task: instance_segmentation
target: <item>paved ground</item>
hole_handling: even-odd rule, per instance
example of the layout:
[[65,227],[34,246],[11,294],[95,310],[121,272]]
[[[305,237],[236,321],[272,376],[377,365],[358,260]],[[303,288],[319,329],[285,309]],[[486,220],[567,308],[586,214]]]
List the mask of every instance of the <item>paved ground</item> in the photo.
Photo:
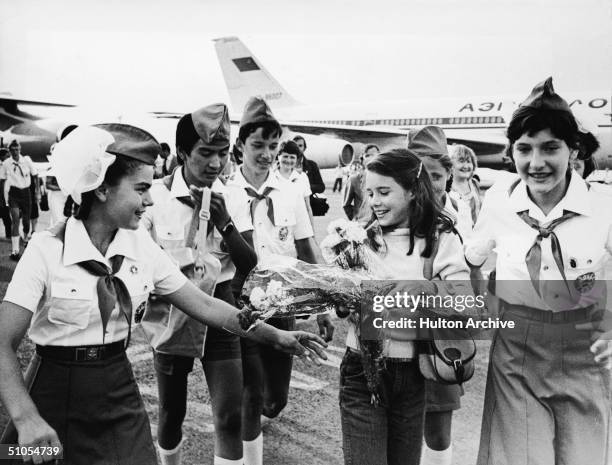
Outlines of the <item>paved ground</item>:
[[[337,321],[337,332],[329,351],[329,360],[322,366],[308,366],[301,360],[296,360],[292,377],[289,404],[280,417],[265,427],[265,438],[264,463],[270,465],[337,465],[342,464],[341,437],[338,398],[339,365],[344,351],[345,321]],[[488,341],[479,341],[476,375],[465,387],[466,393],[462,400],[463,406],[455,415],[453,428],[455,456],[454,463],[460,465],[469,465],[475,463],[480,428],[488,348]],[[185,464],[212,464],[213,432],[208,395],[201,368],[197,366],[190,377],[189,404],[187,418],[185,423],[186,447]],[[156,406],[157,402],[156,385],[150,351],[144,342],[142,335],[136,332],[129,350],[129,354],[154,430],[157,420]],[[342,215],[340,194],[331,194],[332,179],[331,171],[325,171],[324,177],[328,187],[327,193],[331,207],[326,217],[315,219],[316,236],[319,241],[325,236],[328,222]],[[9,260],[10,244],[4,240],[0,240],[0,297],[3,296],[14,266]],[[32,352],[32,344],[25,340],[18,352],[24,368]],[[0,429],[8,421],[5,411],[0,405]],[[314,330],[314,323],[303,321],[302,326]]]

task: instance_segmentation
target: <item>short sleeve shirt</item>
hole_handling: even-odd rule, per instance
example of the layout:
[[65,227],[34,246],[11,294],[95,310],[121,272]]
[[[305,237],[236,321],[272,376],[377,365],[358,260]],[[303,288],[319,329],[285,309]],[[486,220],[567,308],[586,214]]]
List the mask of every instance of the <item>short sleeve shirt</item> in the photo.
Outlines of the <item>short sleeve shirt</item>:
[[[259,259],[273,254],[297,257],[297,252],[293,241],[313,237],[313,231],[303,198],[297,191],[286,184],[281,182],[271,173],[265,183],[258,189],[250,185],[242,173],[242,169],[238,169],[225,185],[227,194],[225,199],[228,210],[237,228],[241,232],[252,230],[255,250]],[[269,220],[266,200],[259,201],[255,208],[252,219],[250,206],[253,199],[247,194],[246,187],[256,190],[261,196],[268,186],[272,188],[269,196],[272,201],[274,213],[274,224]]]
[[119,229],[104,256],[93,245],[82,222],[69,217],[66,226],[64,243],[48,231],[34,234],[15,270],[4,299],[28,310],[33,313],[28,335],[34,343],[41,345],[76,346],[107,344],[125,339],[128,333],[128,326],[117,305],[113,311],[107,326],[106,335],[103,339],[102,323],[98,306],[97,287],[98,278],[85,270],[78,263],[92,258],[110,267],[109,259],[116,255],[124,255],[124,261],[116,275],[125,283],[132,300],[132,315],[143,312],[150,292],[154,290],[157,294],[164,295],[175,292],[185,284],[186,278],[144,229],[134,230]]
[[[541,240],[541,266],[539,275],[542,298],[538,296],[531,282],[525,258],[537,238],[537,231],[529,226],[518,216],[517,212],[526,211],[543,226],[562,216],[565,211],[574,212],[578,215],[558,225],[554,230],[560,244],[563,263],[568,285],[577,289],[594,280],[603,280],[605,267],[612,253],[612,196],[590,186],[576,174],[572,173],[566,195],[546,216],[529,197],[525,183],[516,178],[514,183],[503,182],[503,188],[494,186],[486,193],[481,211],[471,237],[465,244],[466,259],[473,264],[479,266],[486,260],[491,252],[497,252],[496,266],[497,296],[511,303],[557,311],[567,309],[567,301],[559,301],[563,296],[555,291],[557,285],[564,281],[553,255],[550,236]],[[506,281],[522,281],[521,285],[510,285]],[[578,307],[588,305],[587,300],[576,303]]]
[[[190,197],[189,189],[182,175],[182,169],[175,171],[170,190],[168,190],[161,179],[155,180],[151,189],[151,195],[155,205],[148,207],[143,218],[143,227],[150,231],[155,240],[173,259],[181,267],[192,264],[195,260],[194,249],[185,246],[193,215],[193,209],[177,199],[181,197]],[[207,250],[220,261],[222,267],[217,282],[223,282],[232,279],[236,270],[229,253],[222,245],[223,237],[214,226],[206,239]],[[210,189],[225,196],[226,189],[222,182],[217,179]]]
[[309,197],[312,193],[307,175],[304,172],[300,173],[294,170],[293,170],[288,179],[282,176],[279,171],[275,171],[271,174],[277,178],[279,182],[283,183],[287,183],[299,192],[302,197]]
[[20,156],[18,161],[16,161],[11,157],[7,158],[0,167],[0,179],[5,179],[9,185],[20,189],[29,188],[31,183],[31,176],[37,175],[37,171],[30,157],[26,156]]

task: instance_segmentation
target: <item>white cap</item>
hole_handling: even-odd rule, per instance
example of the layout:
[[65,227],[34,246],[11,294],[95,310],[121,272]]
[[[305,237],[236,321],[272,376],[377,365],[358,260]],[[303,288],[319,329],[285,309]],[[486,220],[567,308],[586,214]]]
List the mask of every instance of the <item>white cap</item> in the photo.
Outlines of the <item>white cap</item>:
[[108,132],[100,128],[88,126],[80,126],[55,145],[50,161],[52,172],[56,178],[60,188],[65,194],[70,195],[77,204],[81,204],[81,194],[95,189],[102,184],[108,167],[115,161],[116,156],[106,152],[107,147],[115,141],[114,137]]

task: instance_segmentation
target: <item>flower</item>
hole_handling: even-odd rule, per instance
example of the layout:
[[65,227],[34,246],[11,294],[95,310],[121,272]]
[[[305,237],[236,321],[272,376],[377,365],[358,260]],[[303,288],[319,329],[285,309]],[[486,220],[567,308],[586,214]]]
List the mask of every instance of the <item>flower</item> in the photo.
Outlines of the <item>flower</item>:
[[266,291],[266,295],[270,298],[273,299],[277,299],[282,298],[282,293],[283,291],[281,282],[276,280],[271,280],[268,284]]
[[349,226],[350,221],[347,220],[342,218],[340,218],[330,222],[327,228],[328,233],[331,234],[335,233],[340,234],[340,231],[346,231],[346,230]]
[[267,301],[266,293],[261,287],[256,287],[252,289],[249,299],[252,305],[256,308],[261,308],[265,305],[266,299]]
[[364,243],[367,239],[367,231],[354,222],[350,222],[346,230],[346,238],[350,241],[355,243],[360,244]]

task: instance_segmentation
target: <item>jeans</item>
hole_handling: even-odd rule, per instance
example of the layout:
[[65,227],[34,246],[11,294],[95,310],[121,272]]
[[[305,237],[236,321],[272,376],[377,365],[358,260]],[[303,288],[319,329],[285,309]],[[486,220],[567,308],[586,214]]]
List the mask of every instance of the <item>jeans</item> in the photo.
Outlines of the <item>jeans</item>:
[[360,355],[347,350],[340,368],[340,404],[343,441],[344,460],[346,465],[419,465],[424,425],[425,395],[424,380],[419,370],[417,361],[386,360],[386,366],[381,375],[381,403],[377,407],[371,403],[371,394],[367,387]]

